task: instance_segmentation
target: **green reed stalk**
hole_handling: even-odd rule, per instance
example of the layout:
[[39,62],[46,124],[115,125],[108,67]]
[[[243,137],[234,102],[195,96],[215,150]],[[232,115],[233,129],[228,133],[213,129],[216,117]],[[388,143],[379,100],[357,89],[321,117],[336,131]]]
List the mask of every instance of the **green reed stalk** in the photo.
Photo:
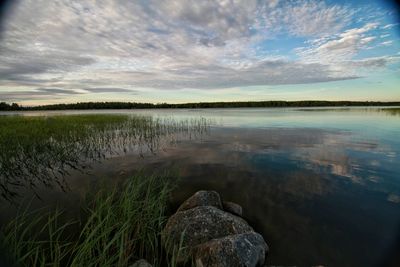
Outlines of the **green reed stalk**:
[[176,255],[167,256],[162,248],[161,239],[161,232],[166,220],[165,212],[168,198],[173,185],[172,180],[168,175],[138,175],[131,178],[112,189],[102,188],[93,195],[89,196],[83,209],[83,216],[77,220],[65,217],[64,211],[56,210],[46,212],[39,210],[32,212],[28,212],[29,207],[22,212],[12,221],[1,229],[3,245],[18,265],[23,266],[127,266],[138,259],[145,258],[155,266],[175,266]]

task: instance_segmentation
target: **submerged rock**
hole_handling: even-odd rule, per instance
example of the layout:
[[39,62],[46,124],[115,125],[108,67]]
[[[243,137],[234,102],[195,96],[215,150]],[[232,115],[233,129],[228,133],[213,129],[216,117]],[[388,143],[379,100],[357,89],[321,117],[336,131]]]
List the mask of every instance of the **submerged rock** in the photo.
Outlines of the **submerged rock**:
[[217,208],[223,210],[223,208],[220,196],[217,192],[213,191],[206,191],[202,190],[197,192],[189,198],[179,207],[177,211],[182,211],[194,208],[194,207],[205,206],[212,206]]
[[254,232],[244,233],[245,234],[232,235],[217,239],[215,239],[200,245],[196,248],[195,261],[197,267],[245,267],[262,266],[265,260],[265,256],[268,251],[268,247],[263,238],[260,234]]
[[224,210],[228,212],[238,216],[242,216],[243,212],[242,211],[242,207],[238,204],[237,204],[233,202],[225,201],[224,200],[223,205]]

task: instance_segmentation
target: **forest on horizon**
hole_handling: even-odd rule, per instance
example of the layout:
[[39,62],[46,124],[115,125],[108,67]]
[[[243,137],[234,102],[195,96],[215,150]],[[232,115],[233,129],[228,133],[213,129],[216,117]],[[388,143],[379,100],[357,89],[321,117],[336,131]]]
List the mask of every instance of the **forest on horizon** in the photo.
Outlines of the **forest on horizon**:
[[249,101],[227,102],[208,102],[186,103],[179,104],[161,103],[156,104],[150,103],[124,102],[83,102],[68,104],[57,104],[34,106],[23,106],[16,103],[11,104],[4,102],[0,102],[0,111],[15,111],[22,110],[20,111],[39,110],[77,110],[100,109],[146,109],[179,108],[223,108],[268,107],[317,107],[364,106],[400,106],[400,102],[364,101],[317,101],[311,100],[309,101]]

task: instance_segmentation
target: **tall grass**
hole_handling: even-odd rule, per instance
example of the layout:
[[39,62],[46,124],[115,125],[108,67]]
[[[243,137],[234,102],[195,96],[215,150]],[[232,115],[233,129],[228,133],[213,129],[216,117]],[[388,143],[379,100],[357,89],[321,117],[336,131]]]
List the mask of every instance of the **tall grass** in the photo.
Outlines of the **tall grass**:
[[64,190],[69,187],[64,178],[73,170],[85,171],[93,161],[97,161],[114,154],[135,151],[141,154],[147,152],[155,153],[163,139],[172,139],[178,134],[184,134],[190,136],[204,133],[207,129],[208,122],[203,119],[185,120],[176,121],[171,119],[164,119],[145,116],[111,115],[91,115],[36,116],[32,117],[14,116],[0,116],[0,194],[4,199],[11,200],[16,196],[21,187],[30,188],[35,192],[36,187],[40,185],[50,186],[57,185]]
[[3,246],[7,249],[12,259],[20,266],[126,266],[143,257],[155,266],[175,266],[176,256],[165,254],[160,241],[161,233],[166,219],[165,215],[167,202],[169,195],[174,183],[168,174],[147,176],[138,175],[116,186],[112,190],[105,187],[88,197],[80,218],[65,218],[65,213],[60,210],[27,212],[28,208],[24,212],[20,212],[16,218],[1,229]]

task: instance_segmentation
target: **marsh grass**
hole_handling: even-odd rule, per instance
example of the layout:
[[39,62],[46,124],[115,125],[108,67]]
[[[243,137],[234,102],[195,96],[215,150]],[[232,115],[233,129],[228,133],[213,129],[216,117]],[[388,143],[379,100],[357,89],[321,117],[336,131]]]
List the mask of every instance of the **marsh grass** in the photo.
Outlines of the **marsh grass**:
[[[24,209],[16,218],[1,229],[3,246],[8,250],[11,259],[21,266],[127,266],[138,259],[145,258],[155,266],[175,266],[177,255],[167,255],[162,248],[161,239],[161,232],[166,220],[165,214],[169,195],[174,185],[174,179],[167,174],[161,175],[138,175],[110,189],[104,187],[88,197],[83,207],[82,216],[76,219],[66,219],[64,212],[58,209],[50,211],[37,210],[29,213],[29,207]],[[181,251],[177,248],[173,254],[177,254]]]
[[17,116],[0,116],[0,193],[3,198],[11,201],[18,193],[18,188],[27,187],[33,190],[39,185],[51,186],[58,185],[61,189],[65,190],[69,187],[64,178],[73,170],[84,171],[90,167],[91,162],[98,161],[115,154],[125,153],[129,151],[135,151],[141,155],[147,152],[155,153],[159,147],[162,139],[169,139],[173,141],[177,134],[185,134],[191,138],[207,131],[208,127],[208,121],[204,119],[178,120],[163,118],[156,118],[145,116],[111,115],[60,115],[56,116],[35,116],[31,117]]
[[400,116],[400,108],[396,107],[398,108],[384,108],[379,110],[383,112],[384,112],[390,115],[396,116]]

